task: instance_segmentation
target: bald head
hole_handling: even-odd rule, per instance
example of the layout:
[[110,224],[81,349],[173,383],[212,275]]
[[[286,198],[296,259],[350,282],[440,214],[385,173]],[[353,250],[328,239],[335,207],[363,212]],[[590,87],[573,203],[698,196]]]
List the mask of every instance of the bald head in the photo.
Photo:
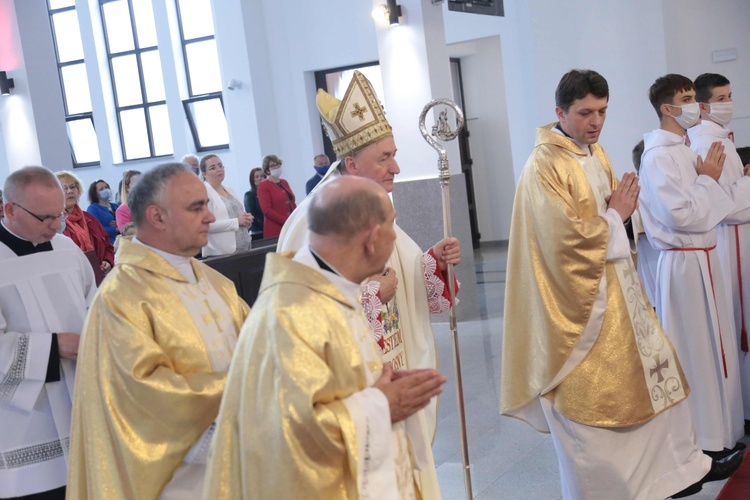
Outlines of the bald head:
[[359,232],[386,221],[387,215],[386,209],[390,204],[386,191],[377,183],[363,177],[345,176],[334,180],[322,186],[315,194],[310,205],[308,215],[308,225],[311,232],[323,236],[335,236],[343,238],[351,238]]
[[367,277],[382,271],[393,250],[396,235],[394,227],[395,212],[386,192],[382,186],[366,178],[351,176],[344,176],[323,185],[313,196],[308,213],[308,224],[310,231],[310,247],[343,276],[352,282],[359,283]]

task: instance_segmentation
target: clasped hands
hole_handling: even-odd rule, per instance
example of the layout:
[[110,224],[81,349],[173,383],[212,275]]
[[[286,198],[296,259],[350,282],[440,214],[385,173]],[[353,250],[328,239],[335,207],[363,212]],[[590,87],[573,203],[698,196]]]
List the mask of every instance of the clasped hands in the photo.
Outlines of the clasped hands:
[[374,387],[382,391],[388,400],[392,424],[407,418],[428,405],[430,399],[442,392],[442,386],[446,381],[446,377],[440,374],[436,369],[419,369],[394,371],[390,363],[384,363],[381,377],[375,382]]

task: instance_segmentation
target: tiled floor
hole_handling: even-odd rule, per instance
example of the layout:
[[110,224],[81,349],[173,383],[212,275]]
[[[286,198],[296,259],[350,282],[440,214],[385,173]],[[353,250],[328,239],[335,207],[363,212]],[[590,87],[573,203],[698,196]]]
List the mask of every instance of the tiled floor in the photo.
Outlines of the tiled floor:
[[[499,415],[499,391],[503,306],[505,291],[506,247],[500,246],[483,247],[475,252],[475,257],[482,316],[481,320],[458,323],[458,331],[462,368],[473,494],[474,498],[483,500],[500,499],[561,499],[558,465],[551,436],[537,432],[523,422]],[[447,500],[457,500],[465,497],[453,369],[451,331],[446,323],[436,323],[434,327],[439,354],[440,370],[449,378],[439,404],[439,421],[433,451],[443,498]],[[721,489],[723,481],[705,484],[702,492],[689,498],[696,499],[715,499]]]

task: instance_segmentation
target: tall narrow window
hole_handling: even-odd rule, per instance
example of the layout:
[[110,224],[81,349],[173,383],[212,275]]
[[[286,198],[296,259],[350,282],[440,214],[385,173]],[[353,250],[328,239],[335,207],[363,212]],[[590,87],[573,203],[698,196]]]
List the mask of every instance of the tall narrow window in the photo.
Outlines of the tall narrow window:
[[115,102],[124,159],[129,160],[169,155],[173,154],[173,147],[155,25],[151,0],[99,0],[101,9],[108,55],[115,96]]
[[84,54],[77,13],[75,9],[75,0],[48,0],[48,9],[55,48],[59,76],[62,90],[67,130],[74,167],[95,165],[101,162],[94,125],[86,68],[84,62]]
[[186,72],[189,96],[183,103],[197,151],[201,152],[229,147],[229,138],[227,124],[223,106],[221,77],[210,0],[176,0],[181,40]]

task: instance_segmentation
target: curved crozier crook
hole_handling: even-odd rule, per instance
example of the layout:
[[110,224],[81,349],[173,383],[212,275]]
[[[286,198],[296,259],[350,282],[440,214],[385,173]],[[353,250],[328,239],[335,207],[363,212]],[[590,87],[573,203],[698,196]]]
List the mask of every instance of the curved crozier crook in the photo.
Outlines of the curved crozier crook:
[[[435,99],[426,104],[421,113],[419,118],[420,130],[421,134],[431,147],[438,151],[442,158],[446,153],[443,145],[431,137],[434,136],[444,142],[452,140],[456,138],[464,125],[464,117],[463,113],[456,103],[448,99],[440,98],[442,99]],[[437,124],[433,126],[431,135],[427,130],[425,123],[427,112],[437,105],[444,105],[450,107],[456,114],[458,125],[455,131],[452,131],[448,122],[447,113],[447,109],[440,112]]]

